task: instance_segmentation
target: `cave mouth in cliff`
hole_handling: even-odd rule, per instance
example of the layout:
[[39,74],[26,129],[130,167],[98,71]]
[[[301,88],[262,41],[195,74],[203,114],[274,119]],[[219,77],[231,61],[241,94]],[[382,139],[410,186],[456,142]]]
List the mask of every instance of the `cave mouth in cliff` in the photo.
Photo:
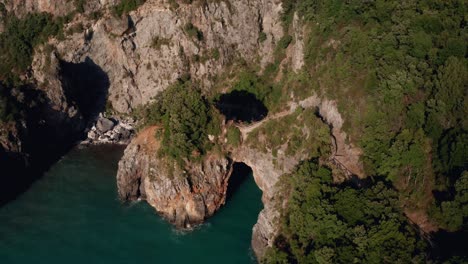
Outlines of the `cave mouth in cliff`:
[[88,57],[82,62],[77,63],[60,60],[60,75],[64,91],[64,93],[68,103],[75,104],[86,119],[91,120],[97,117],[97,115],[105,109],[105,104],[107,99],[110,82],[108,75],[104,70],[91,59]]
[[233,165],[232,172],[228,181],[228,186],[226,194],[226,200],[228,201],[236,191],[237,191],[244,181],[253,176],[253,172],[251,168],[252,167],[250,167],[244,163],[240,162],[235,162]]
[[268,113],[268,110],[265,106],[255,95],[251,93],[246,91],[235,90],[231,92],[226,94],[222,94],[216,102],[216,106],[220,111],[224,116],[225,114],[227,120],[232,120],[236,122],[247,122],[247,123],[259,121],[266,117]]

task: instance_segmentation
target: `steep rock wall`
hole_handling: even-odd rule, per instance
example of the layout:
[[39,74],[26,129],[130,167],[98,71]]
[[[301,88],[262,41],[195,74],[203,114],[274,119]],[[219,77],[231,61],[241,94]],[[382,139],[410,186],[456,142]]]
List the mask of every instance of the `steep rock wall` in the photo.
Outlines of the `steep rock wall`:
[[[182,5],[174,11],[167,2],[160,0],[149,0],[126,18],[116,18],[108,13],[89,27],[86,34],[78,33],[68,37],[65,41],[55,43],[59,53],[64,60],[76,63],[89,58],[104,69],[110,78],[109,99],[115,109],[120,112],[126,112],[150,100],[178,78],[188,74],[193,78],[201,81],[205,87],[210,88],[212,77],[219,73],[237,57],[250,61],[258,61],[263,65],[271,61],[276,41],[284,34],[280,21],[281,3],[276,0],[249,1],[245,0],[211,2],[205,5],[196,4]],[[262,31],[268,36],[264,42],[259,42],[259,35]],[[201,37],[192,36],[194,30],[200,32]],[[193,25],[191,34],[187,29],[187,25]]]

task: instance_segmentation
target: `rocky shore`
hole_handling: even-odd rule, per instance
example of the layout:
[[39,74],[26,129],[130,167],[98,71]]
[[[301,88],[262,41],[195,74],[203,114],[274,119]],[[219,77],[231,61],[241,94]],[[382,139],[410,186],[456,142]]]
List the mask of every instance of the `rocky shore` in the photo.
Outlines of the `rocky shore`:
[[111,144],[116,144],[125,145],[129,144],[131,140],[135,133],[135,120],[131,118],[121,118],[113,116],[114,117],[106,117],[103,115],[101,113],[95,124],[91,127],[87,133],[87,139],[81,142],[81,145],[88,145]]

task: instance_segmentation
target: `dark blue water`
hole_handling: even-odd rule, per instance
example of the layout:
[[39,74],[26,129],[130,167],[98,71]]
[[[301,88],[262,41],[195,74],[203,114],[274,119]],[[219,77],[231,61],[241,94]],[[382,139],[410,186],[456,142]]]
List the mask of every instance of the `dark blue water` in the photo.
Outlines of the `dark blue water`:
[[188,233],[184,233],[174,230],[169,224],[159,217],[151,207],[144,202],[138,202],[127,205],[121,204],[117,198],[115,174],[118,160],[122,154],[122,149],[108,146],[74,150],[65,157],[18,199],[0,208],[0,264],[17,263],[190,263],[255,263],[250,245],[252,228],[262,207],[261,200],[261,193],[250,176],[246,178],[223,208],[205,224]]

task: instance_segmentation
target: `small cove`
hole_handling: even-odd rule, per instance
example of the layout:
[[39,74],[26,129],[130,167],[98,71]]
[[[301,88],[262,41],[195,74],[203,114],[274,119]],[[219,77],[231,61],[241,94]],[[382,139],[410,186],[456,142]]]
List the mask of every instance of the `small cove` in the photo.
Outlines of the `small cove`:
[[261,194],[251,175],[241,182],[222,209],[204,224],[193,231],[184,233],[176,230],[155,213],[154,209],[144,202],[138,202],[123,204],[118,200],[115,179],[118,161],[122,154],[123,148],[112,146],[101,146],[82,149],[75,149],[65,156],[26,192],[15,200],[0,208],[0,259],[5,263],[159,263],[255,263],[250,245],[253,226],[262,207]]

